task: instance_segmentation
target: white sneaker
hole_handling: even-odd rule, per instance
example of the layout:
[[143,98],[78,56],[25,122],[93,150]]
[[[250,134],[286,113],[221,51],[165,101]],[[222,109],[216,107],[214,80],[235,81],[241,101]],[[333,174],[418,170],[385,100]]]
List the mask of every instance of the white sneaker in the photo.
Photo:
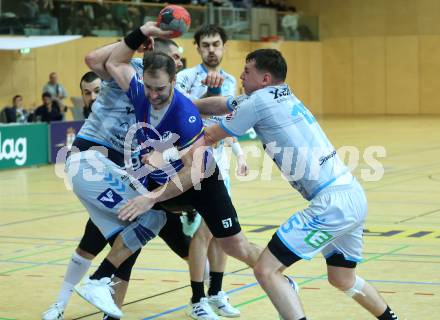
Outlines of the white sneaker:
[[196,212],[192,219],[193,220],[189,219],[188,214],[180,216],[180,218],[182,225],[183,233],[189,237],[193,237],[194,234],[198,229],[201,223],[201,216],[200,214]]
[[116,284],[112,282],[110,278],[106,277],[98,280],[94,280],[87,278],[81,283],[75,287],[75,291],[84,299],[91,304],[108,315],[115,318],[121,318],[123,315],[122,311],[117,307],[111,295],[115,293],[112,286]]
[[211,307],[208,301],[208,298],[204,297],[205,298],[201,298],[200,302],[196,303],[190,303],[186,311],[187,315],[193,319],[200,320],[219,320],[218,316],[217,316],[211,308]]
[[231,318],[240,317],[240,311],[236,308],[234,308],[229,302],[229,298],[228,296],[225,292],[221,291],[216,295],[212,296],[209,297],[209,303],[214,312],[218,315]]
[[50,306],[48,310],[43,313],[41,319],[44,320],[63,320],[64,318],[64,311],[65,307],[63,303],[57,302]]
[[[289,283],[292,288],[298,295],[299,293],[299,288],[298,284],[290,277],[285,275],[284,276]],[[280,320],[284,320],[281,316],[280,314],[279,318]]]

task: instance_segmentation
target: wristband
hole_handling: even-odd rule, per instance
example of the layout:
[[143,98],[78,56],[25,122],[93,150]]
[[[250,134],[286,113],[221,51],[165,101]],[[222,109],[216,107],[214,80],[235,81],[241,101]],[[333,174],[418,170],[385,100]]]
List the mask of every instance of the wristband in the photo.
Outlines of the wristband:
[[238,157],[244,155],[244,153],[239,143],[238,142],[234,142],[233,144],[232,142],[231,148],[232,146],[232,151],[236,157]]
[[221,87],[208,87],[208,92],[213,95],[220,95],[221,93]]
[[136,51],[144,42],[147,38],[142,32],[140,28],[137,29],[133,31],[124,38],[124,41],[127,46],[134,51]]

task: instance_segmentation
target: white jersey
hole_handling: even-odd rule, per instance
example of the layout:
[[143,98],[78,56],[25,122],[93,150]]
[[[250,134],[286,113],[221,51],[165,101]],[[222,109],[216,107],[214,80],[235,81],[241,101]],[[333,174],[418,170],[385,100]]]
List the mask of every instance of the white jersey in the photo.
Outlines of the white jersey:
[[314,117],[298,98],[294,95],[286,84],[262,88],[255,91],[249,96],[242,96],[228,100],[228,107],[235,112],[222,121],[220,125],[225,131],[236,136],[242,135],[253,126],[263,144],[268,155],[272,157],[284,176],[294,188],[300,192],[306,200],[310,200],[323,189],[332,184],[342,184],[352,182],[351,174],[338,156],[335,149],[326,136]]
[[[109,147],[118,152],[124,153],[124,142],[129,128],[136,123],[136,120],[133,106],[123,90],[118,85],[114,80],[102,82],[100,93],[92,106],[92,111],[79,132],[78,137]],[[138,58],[131,59],[131,65],[141,77],[143,73],[143,68],[142,59]],[[136,139],[133,139],[132,149],[136,146]]]
[[[208,71],[202,63],[194,67],[182,70],[177,74],[176,87],[183,93],[191,99],[199,99],[206,94],[208,87],[201,82],[207,78]],[[224,151],[224,144],[222,140],[214,150],[214,157],[225,180],[225,183],[229,173],[230,158]],[[231,75],[220,69],[220,74],[225,78],[221,88],[221,95],[234,97],[236,93],[236,79]],[[208,126],[219,123],[223,120],[225,116],[214,116],[207,118],[203,118],[203,122],[205,126]]]

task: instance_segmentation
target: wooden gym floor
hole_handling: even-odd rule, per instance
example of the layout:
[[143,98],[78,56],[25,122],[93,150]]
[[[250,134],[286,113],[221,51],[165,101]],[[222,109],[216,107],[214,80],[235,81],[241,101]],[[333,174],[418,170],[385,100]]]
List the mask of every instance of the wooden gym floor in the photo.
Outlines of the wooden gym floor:
[[[386,151],[386,158],[376,158],[384,165],[385,173],[382,179],[371,182],[360,180],[366,191],[369,201],[369,215],[366,222],[364,262],[357,267],[359,274],[376,286],[402,319],[422,320],[439,319],[440,298],[440,117],[326,117],[318,120],[336,147],[355,146],[360,150],[360,164],[353,171],[359,177],[362,169],[372,169],[362,158],[367,146],[383,146]],[[88,214],[71,192],[66,190],[62,180],[56,177],[53,165],[0,172],[0,319],[39,319],[40,315],[55,299],[69,259],[82,234]],[[185,319],[184,308],[191,296],[186,264],[169,251],[160,239],[156,239],[144,248],[133,273],[124,309],[126,319]],[[305,201],[281,179],[278,171],[274,168],[271,179],[248,181],[233,181],[233,198],[246,234],[249,239],[263,246],[267,243],[277,226],[293,213],[306,205]],[[332,319],[357,320],[373,318],[347,297],[333,288],[326,282],[325,263],[320,255],[311,261],[302,261],[287,270],[301,286],[301,297],[309,319]],[[234,259],[229,259],[223,288],[230,293],[233,304],[239,307],[242,313],[241,319],[277,319],[277,315],[261,288],[257,285],[250,269]],[[65,315],[65,319],[101,319],[94,309],[74,294]],[[258,170],[262,165],[262,158],[249,158],[251,169]],[[94,268],[102,258],[102,254],[93,263]]]

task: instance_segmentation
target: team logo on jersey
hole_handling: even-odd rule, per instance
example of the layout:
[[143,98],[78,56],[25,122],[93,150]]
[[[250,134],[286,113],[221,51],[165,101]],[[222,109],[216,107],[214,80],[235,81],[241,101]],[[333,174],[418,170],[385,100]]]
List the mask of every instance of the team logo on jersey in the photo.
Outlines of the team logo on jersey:
[[188,120],[190,124],[191,123],[195,123],[196,121],[196,117],[194,116],[190,116]]
[[284,97],[292,94],[288,86],[285,87],[281,89],[280,88],[276,88],[273,90],[269,91],[270,93],[274,95],[274,99],[276,100],[282,97]]
[[105,206],[108,208],[114,208],[117,204],[123,200],[123,198],[111,188],[109,188],[99,195],[97,199]]

